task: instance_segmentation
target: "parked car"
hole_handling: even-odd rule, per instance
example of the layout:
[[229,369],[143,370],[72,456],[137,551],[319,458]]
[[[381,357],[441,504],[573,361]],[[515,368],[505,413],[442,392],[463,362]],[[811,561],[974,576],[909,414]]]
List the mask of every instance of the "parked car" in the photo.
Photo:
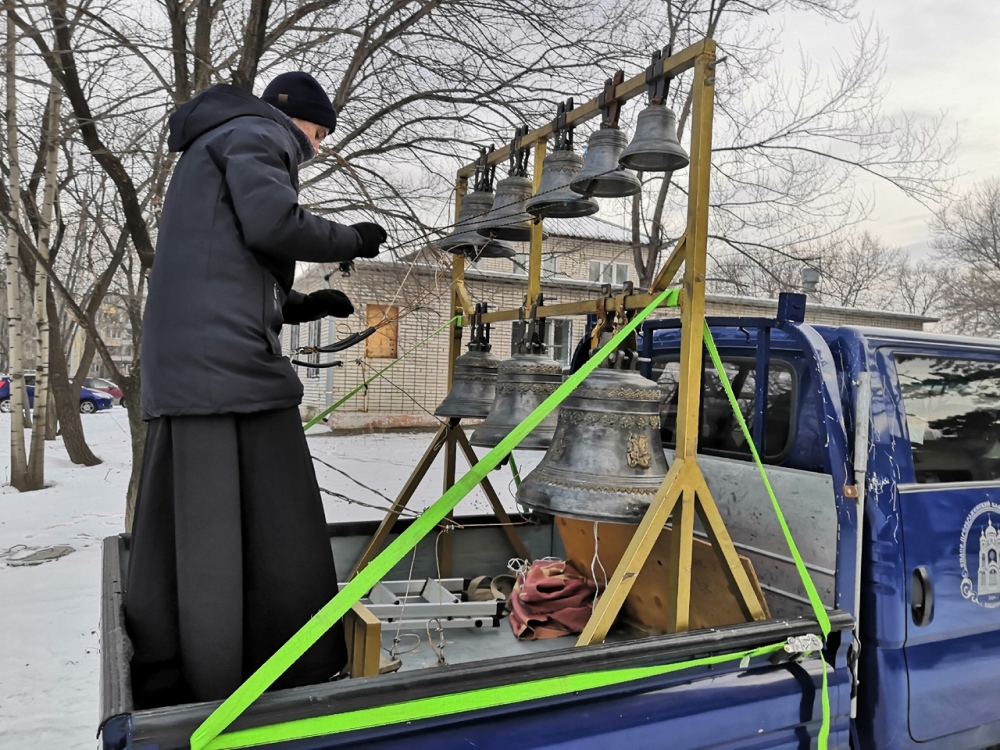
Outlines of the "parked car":
[[[86,414],[107,410],[113,408],[114,400],[112,396],[104,392],[84,387],[80,391],[80,412]],[[10,376],[0,376],[0,413],[10,413]],[[27,385],[27,390],[29,406],[33,407],[34,385]]]
[[84,381],[83,386],[88,389],[106,393],[112,397],[116,405],[124,406],[124,396],[123,392],[116,384],[109,380],[95,377],[96,378],[88,378]]

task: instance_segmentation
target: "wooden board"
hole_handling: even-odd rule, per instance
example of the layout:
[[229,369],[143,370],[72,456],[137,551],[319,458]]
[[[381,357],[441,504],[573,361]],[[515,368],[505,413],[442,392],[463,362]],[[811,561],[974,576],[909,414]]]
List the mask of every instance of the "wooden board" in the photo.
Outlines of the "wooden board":
[[399,311],[398,306],[385,306],[369,304],[366,309],[366,325],[370,327],[375,326],[380,326],[377,331],[365,340],[365,357],[370,358],[397,358],[398,324]]
[[345,668],[352,678],[378,675],[380,671],[381,631],[381,621],[360,603],[355,603],[344,616],[345,633],[348,651],[348,663]]
[[[695,537],[693,549],[690,618],[690,630],[742,623],[746,621],[734,593],[730,588],[724,568],[711,544]],[[557,516],[555,521],[570,561],[588,578],[595,578],[602,587],[618,565],[637,527],[623,524],[597,523],[599,565],[594,562],[594,523]],[[671,528],[665,528],[655,544],[646,564],[634,583],[622,609],[622,619],[637,625],[645,634],[667,633],[667,623],[672,611],[667,595],[670,572],[667,565]],[[739,556],[766,615],[770,616],[764,596],[750,560]]]

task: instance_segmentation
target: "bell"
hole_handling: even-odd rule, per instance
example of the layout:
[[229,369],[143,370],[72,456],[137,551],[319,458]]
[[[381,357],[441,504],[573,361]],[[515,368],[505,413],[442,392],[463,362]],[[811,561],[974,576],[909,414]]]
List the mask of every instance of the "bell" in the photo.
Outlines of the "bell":
[[589,141],[583,168],[570,184],[571,190],[582,195],[600,197],[623,197],[635,194],[641,189],[641,182],[635,174],[619,167],[619,156],[627,144],[627,139],[624,133],[616,127],[602,127],[591,134]]
[[487,191],[473,191],[465,196],[459,212],[459,217],[453,232],[441,241],[441,247],[452,254],[463,255],[476,259],[482,257],[511,258],[515,256],[514,247],[505,242],[491,239],[479,234],[476,229],[482,222],[476,218],[489,213],[494,206],[494,195]]
[[473,348],[476,344],[469,344],[469,351],[456,358],[451,390],[434,412],[435,416],[482,419],[487,417],[495,398],[497,374],[500,358],[487,351],[480,351]]
[[[497,182],[493,211],[477,228],[478,233],[498,240],[510,242],[525,242],[530,241],[533,217],[525,211],[525,203],[532,194],[532,184],[529,178],[517,175],[511,175]],[[547,233],[543,233],[543,239],[547,238]]]
[[673,111],[662,104],[651,103],[639,113],[635,135],[632,141],[621,154],[618,162],[621,167],[641,171],[676,171],[689,166],[689,157],[678,141],[676,117]]
[[[518,353],[499,364],[496,385],[496,396],[486,420],[473,432],[470,441],[472,445],[493,448],[506,436],[546,398],[556,390],[563,380],[561,366],[551,357],[540,354]],[[517,446],[522,449],[543,450],[548,447],[556,427],[557,412],[553,412]]]
[[635,524],[640,521],[662,483],[668,468],[661,441],[659,407],[661,392],[657,384],[632,371],[598,368],[561,405],[556,429],[549,448],[539,464],[522,482],[517,492],[517,502],[548,514],[591,521]]
[[600,209],[596,200],[578,195],[570,188],[570,184],[581,170],[584,162],[583,157],[570,150],[559,149],[554,151],[544,158],[542,176],[536,195],[526,202],[526,211],[535,216],[550,218],[576,218],[592,215]]

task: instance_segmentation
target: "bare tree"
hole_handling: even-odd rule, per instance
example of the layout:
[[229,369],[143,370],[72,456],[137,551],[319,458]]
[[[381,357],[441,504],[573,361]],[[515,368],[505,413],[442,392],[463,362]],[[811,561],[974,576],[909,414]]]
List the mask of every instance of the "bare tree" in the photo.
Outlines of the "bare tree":
[[1000,336],[1000,179],[994,178],[977,185],[966,194],[938,214],[933,224],[936,251],[942,264],[948,268],[948,273],[942,277],[944,302],[953,326],[965,333],[993,336]]
[[[929,205],[940,199],[950,185],[944,168],[952,156],[954,140],[942,136],[942,122],[886,117],[880,109],[885,43],[872,26],[857,26],[853,55],[845,55],[831,77],[825,77],[805,58],[796,78],[779,66],[774,50],[780,49],[779,31],[770,19],[783,10],[805,10],[838,22],[851,21],[852,0],[771,0],[750,4],[736,0],[663,0],[665,36],[676,50],[706,36],[719,43],[713,149],[710,249],[717,257],[735,253],[766,274],[780,255],[804,261],[796,252],[868,217],[872,202],[855,188],[855,175],[872,175],[889,182],[910,196]],[[631,203],[635,263],[642,285],[650,284],[661,259],[662,248],[671,246],[684,230],[685,173],[645,177],[646,187]],[[671,104],[678,116],[678,131],[683,139],[691,114],[690,91],[681,81],[672,87]]]
[[[23,416],[27,397],[24,380],[22,343],[24,323],[21,302],[21,266],[18,253],[19,247],[19,208],[17,200],[10,200],[7,217],[6,265],[5,284],[7,299],[8,336],[11,371],[10,393],[11,435],[11,485],[22,491],[30,489],[27,473],[27,457],[25,447],[25,428]],[[20,165],[18,155],[17,99],[16,91],[17,61],[17,37],[11,1],[7,8],[5,56],[7,148],[11,194],[17,195],[20,187]]]

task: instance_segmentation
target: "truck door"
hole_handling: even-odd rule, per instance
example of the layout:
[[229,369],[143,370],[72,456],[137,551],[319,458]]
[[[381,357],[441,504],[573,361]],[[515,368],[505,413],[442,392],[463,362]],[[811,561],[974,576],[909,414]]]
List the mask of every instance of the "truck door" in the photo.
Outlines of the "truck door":
[[[1000,419],[1000,361],[978,353],[967,358],[917,355],[898,350],[892,354],[909,446],[898,446],[900,508],[908,609],[904,653],[909,685],[909,732],[915,741],[927,741],[994,722],[998,717],[996,664],[1000,664]],[[891,378],[893,361],[883,360]]]

